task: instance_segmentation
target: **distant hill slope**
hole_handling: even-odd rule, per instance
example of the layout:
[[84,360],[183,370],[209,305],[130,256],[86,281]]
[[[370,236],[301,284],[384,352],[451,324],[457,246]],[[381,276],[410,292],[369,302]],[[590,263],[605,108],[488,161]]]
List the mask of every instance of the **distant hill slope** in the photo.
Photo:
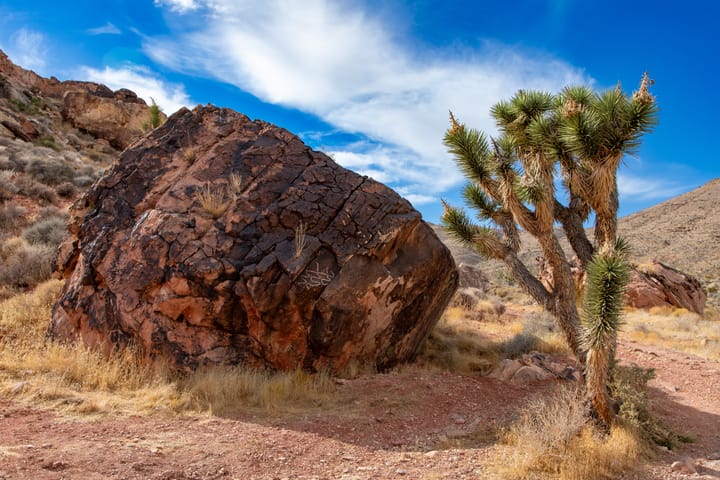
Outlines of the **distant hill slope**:
[[[619,220],[620,235],[627,239],[632,249],[632,260],[641,263],[658,260],[697,277],[708,291],[708,302],[720,306],[720,197],[720,179],[714,179],[701,187]],[[479,264],[492,281],[501,281],[505,277],[503,264],[497,261],[485,260],[479,254],[458,244],[439,226],[435,226],[436,232],[451,250],[457,263]],[[521,258],[531,269],[535,268],[535,259],[540,253],[538,245],[530,235],[523,233],[521,237],[522,241]],[[565,251],[570,251],[568,244],[561,235]]]
[[720,278],[720,179],[714,179],[701,187],[621,219],[619,223],[620,232],[629,242],[633,250],[633,258],[640,262],[656,259],[699,277],[703,283]]

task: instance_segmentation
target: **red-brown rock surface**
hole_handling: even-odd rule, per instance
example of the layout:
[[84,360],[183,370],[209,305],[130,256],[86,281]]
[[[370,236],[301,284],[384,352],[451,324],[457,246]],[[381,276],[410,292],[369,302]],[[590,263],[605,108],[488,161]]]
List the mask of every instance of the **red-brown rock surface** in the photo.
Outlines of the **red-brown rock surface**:
[[699,281],[695,278],[666,265],[660,262],[654,262],[650,265],[640,269],[633,269],[627,291],[627,305],[639,308],[649,308],[657,306],[671,306],[683,308],[703,316],[706,300],[706,294]]
[[[457,275],[451,255],[408,202],[383,185],[337,166],[329,157],[309,149],[296,136],[279,128],[223,108],[199,107],[191,112],[184,109],[172,116],[166,124],[124,152],[118,164],[72,208],[71,238],[62,245],[57,265],[68,281],[55,307],[49,333],[54,339],[79,339],[92,346],[134,343],[147,356],[167,355],[178,368],[210,364],[242,363],[286,369],[298,368],[340,370],[351,364],[368,364],[382,369],[411,358],[438,318],[456,288]],[[198,191],[204,187],[223,194],[221,210],[213,216],[201,205]],[[307,227],[303,243],[296,245],[301,225]]]

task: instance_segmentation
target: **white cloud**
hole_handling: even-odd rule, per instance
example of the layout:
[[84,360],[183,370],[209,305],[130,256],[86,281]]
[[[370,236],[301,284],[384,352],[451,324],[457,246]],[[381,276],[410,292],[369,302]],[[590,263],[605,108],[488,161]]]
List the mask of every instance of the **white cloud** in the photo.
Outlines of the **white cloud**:
[[620,196],[629,200],[656,200],[663,199],[675,196],[688,190],[687,186],[678,184],[668,180],[646,176],[640,177],[625,173],[619,172],[617,177],[618,183],[618,188]]
[[489,116],[490,106],[521,88],[556,91],[566,84],[590,82],[583,71],[557,59],[537,53],[527,54],[499,44],[485,43],[473,50],[420,52],[414,51],[394,37],[392,27],[359,8],[357,3],[310,0],[295,2],[284,0],[251,0],[240,2],[229,0],[200,0],[185,2],[165,0],[161,3],[177,10],[182,2],[201,9],[207,17],[203,27],[177,32],[170,37],[145,38],[144,50],[155,61],[174,69],[215,78],[233,84],[267,102],[299,109],[318,116],[340,130],[363,135],[379,147],[347,146],[335,148],[335,157],[340,163],[400,188],[417,199],[425,200],[458,184],[462,178],[441,144],[450,108],[463,121],[482,130],[493,131],[495,127]]
[[122,33],[120,29],[112,23],[110,21],[104,25],[99,27],[87,29],[87,33],[91,35],[101,35],[103,34],[118,35]]
[[44,73],[43,70],[46,65],[47,48],[45,44],[45,37],[42,33],[25,28],[21,28],[12,35],[10,39],[10,45],[5,47],[6,53],[14,63],[24,68],[36,70],[40,73]]
[[171,10],[181,13],[197,9],[198,7],[197,3],[193,0],[155,0],[154,3],[157,6],[161,6],[165,5],[169,6]]
[[87,67],[83,67],[80,72],[81,78],[104,84],[115,90],[122,88],[130,89],[149,104],[154,100],[166,114],[170,115],[183,106],[190,107],[193,103],[182,85],[169,83],[164,81],[146,67],[131,65],[120,68],[106,67],[102,70]]

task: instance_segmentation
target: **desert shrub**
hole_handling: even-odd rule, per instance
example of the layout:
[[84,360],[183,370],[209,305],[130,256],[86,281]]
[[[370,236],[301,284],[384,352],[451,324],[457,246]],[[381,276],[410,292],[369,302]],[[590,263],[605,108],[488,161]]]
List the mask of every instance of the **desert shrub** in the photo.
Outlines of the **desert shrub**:
[[0,231],[6,232],[19,226],[23,217],[27,212],[27,210],[21,206],[13,202],[6,202],[0,206]]
[[499,451],[502,457],[495,462],[502,478],[521,479],[552,478],[567,480],[587,480],[616,478],[618,474],[632,469],[648,451],[645,444],[632,427],[619,422],[612,427],[608,435],[598,434],[587,422],[582,392],[573,387],[563,387],[550,396],[538,398],[528,403],[522,412],[518,421],[511,426],[501,438],[508,448]]
[[54,186],[66,182],[72,181],[75,175],[74,169],[64,161],[56,159],[54,160],[32,159],[25,170],[29,175],[37,181],[47,185]]
[[619,415],[627,422],[637,428],[645,438],[657,444],[671,449],[679,437],[666,427],[661,424],[651,413],[649,399],[647,393],[647,383],[655,377],[654,369],[645,369],[635,365],[631,366],[615,366],[612,371],[609,386],[613,397],[620,405]]
[[48,206],[42,207],[37,211],[35,221],[47,220],[53,217],[58,217],[66,221],[69,217],[69,213],[65,210],[64,210],[52,205]]
[[35,198],[42,203],[48,203],[53,204],[58,202],[58,196],[54,189],[44,184],[38,182],[28,176],[22,176],[15,181],[19,189],[19,193],[31,198]]
[[13,195],[18,194],[19,189],[15,184],[14,179],[15,175],[9,171],[0,171],[0,202],[3,202],[12,199]]
[[[9,158],[9,157],[4,156],[0,156],[0,171],[13,170],[12,164]],[[0,139],[2,138],[4,137],[0,137]]]
[[54,256],[54,248],[44,244],[36,245],[29,245],[22,239],[11,239],[3,243],[0,253],[0,285],[5,285],[22,288],[33,286],[50,278],[52,271],[52,263]]
[[40,113],[43,109],[47,108],[47,104],[45,102],[42,98],[33,96],[29,96],[27,103],[18,99],[10,99],[9,104],[17,111],[29,115],[36,115]]
[[70,199],[74,197],[77,193],[77,187],[73,183],[69,182],[63,182],[56,187],[56,193],[61,197]]
[[60,145],[56,141],[53,135],[46,134],[37,139],[36,142],[39,145],[56,151],[60,151],[61,149]]
[[59,217],[51,217],[45,219],[39,220],[34,223],[23,230],[22,236],[30,245],[46,245],[53,248],[57,248],[67,235],[67,229],[65,220]]
[[83,188],[90,186],[94,181],[94,179],[90,176],[86,175],[82,175],[80,176],[74,177],[73,182],[75,186]]
[[24,172],[27,165],[27,160],[21,155],[14,151],[10,150],[7,157],[0,158],[0,170],[9,170],[15,172]]

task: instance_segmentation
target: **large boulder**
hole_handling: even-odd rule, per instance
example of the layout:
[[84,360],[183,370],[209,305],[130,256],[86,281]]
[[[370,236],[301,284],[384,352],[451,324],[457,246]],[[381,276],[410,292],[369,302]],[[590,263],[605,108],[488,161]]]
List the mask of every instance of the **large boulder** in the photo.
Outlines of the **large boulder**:
[[105,139],[116,149],[123,150],[135,140],[143,135],[148,126],[150,119],[149,107],[135,95],[129,96],[126,90],[119,91],[114,97],[109,98],[91,93],[86,90],[68,90],[63,97],[63,107],[61,111],[62,117],[74,127],[87,132],[97,138]]
[[166,356],[177,367],[190,368],[206,364],[246,364],[262,367],[339,371],[354,363],[384,369],[412,358],[456,290],[457,275],[452,256],[413,207],[388,187],[342,168],[326,155],[311,150],[290,132],[224,108],[207,107],[178,111],[163,126],[126,150],[112,170],[72,207],[71,236],[60,248],[57,267],[67,282],[54,308],[48,335],[57,340],[81,340],[87,345],[106,349],[131,343],[146,357]]
[[637,267],[631,271],[631,279],[627,289],[627,305],[638,308],[646,308],[668,306],[683,308],[703,316],[706,300],[706,294],[700,282],[695,278],[660,262],[655,261],[650,264]]

